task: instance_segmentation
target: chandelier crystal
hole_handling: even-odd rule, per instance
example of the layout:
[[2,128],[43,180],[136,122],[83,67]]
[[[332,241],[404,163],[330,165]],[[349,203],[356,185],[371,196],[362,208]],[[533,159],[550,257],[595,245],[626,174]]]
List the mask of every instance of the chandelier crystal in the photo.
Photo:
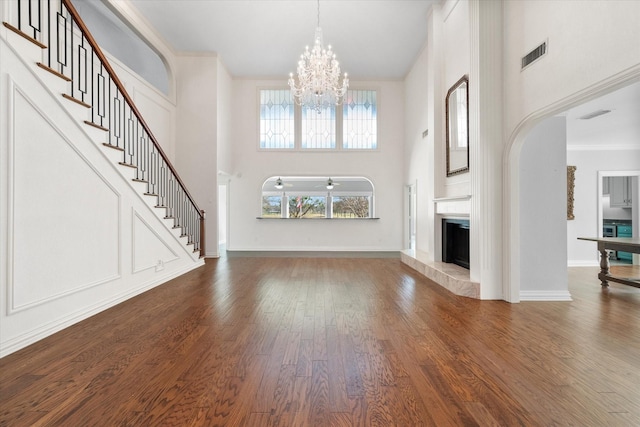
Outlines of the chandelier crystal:
[[297,104],[314,109],[319,113],[325,108],[334,105],[340,105],[347,90],[349,81],[346,72],[340,84],[340,66],[330,45],[325,50],[323,43],[322,30],[320,26],[320,8],[318,0],[318,23],[315,32],[314,47],[310,50],[308,45],[297,64],[297,83],[292,72],[290,74],[288,82]]

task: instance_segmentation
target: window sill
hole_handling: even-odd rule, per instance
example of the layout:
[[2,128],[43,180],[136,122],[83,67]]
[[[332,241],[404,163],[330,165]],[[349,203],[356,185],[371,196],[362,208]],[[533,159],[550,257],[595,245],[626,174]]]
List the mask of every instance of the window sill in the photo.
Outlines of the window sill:
[[255,219],[264,220],[303,220],[307,221],[312,220],[333,220],[333,221],[337,220],[342,221],[340,220],[352,221],[357,220],[355,221],[361,220],[359,221],[366,220],[379,220],[379,217],[365,218],[292,218],[270,217],[263,217],[259,216]]

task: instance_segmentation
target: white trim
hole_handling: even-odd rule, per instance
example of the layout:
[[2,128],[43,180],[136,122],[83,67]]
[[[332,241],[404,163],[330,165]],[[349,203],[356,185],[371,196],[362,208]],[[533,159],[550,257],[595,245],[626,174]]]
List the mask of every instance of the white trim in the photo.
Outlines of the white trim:
[[594,259],[593,261],[581,260],[569,260],[568,263],[568,267],[599,267],[599,261]]
[[527,301],[572,301],[571,294],[567,291],[520,291],[520,302]]

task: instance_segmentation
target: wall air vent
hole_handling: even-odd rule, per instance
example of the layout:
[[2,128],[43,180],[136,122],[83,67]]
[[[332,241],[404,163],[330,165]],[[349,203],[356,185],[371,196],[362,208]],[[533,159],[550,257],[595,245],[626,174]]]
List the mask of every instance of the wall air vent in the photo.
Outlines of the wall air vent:
[[545,41],[522,58],[521,69],[525,68],[541,57],[547,53],[547,42]]

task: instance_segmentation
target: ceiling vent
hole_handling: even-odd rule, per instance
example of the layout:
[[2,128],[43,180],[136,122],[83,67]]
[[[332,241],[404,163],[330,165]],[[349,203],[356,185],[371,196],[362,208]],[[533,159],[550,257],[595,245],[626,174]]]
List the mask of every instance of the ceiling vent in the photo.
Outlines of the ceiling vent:
[[601,109],[585,115],[584,115],[578,118],[581,120],[588,120],[611,112],[611,110],[603,110]]
[[522,58],[521,69],[525,68],[543,56],[547,53],[547,42],[545,41]]

